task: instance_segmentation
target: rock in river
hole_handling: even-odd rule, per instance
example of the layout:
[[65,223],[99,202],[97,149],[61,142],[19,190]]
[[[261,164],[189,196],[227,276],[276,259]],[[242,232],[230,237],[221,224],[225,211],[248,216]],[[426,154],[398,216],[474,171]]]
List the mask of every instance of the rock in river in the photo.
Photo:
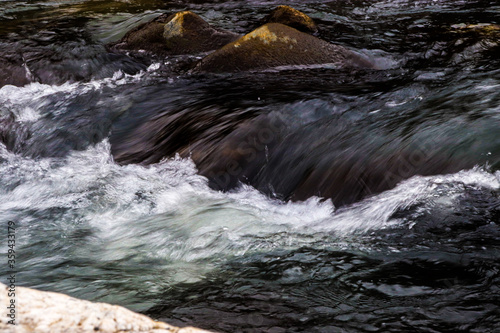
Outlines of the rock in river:
[[282,66],[332,64],[339,68],[351,67],[356,68],[374,68],[373,64],[363,57],[344,47],[332,44],[290,27],[279,23],[270,23],[262,26],[235,41],[208,55],[199,62],[194,70],[201,72],[233,72],[251,70],[259,70]]
[[294,28],[300,31],[308,33],[314,33],[318,31],[317,26],[311,18],[305,14],[289,6],[281,5],[274,9],[264,20],[265,23],[280,23]]
[[198,15],[190,11],[183,11],[172,15],[163,14],[155,19],[136,28],[127,33],[120,41],[110,46],[114,49],[135,50],[145,50],[159,55],[174,54],[189,54],[214,50],[237,39],[240,35],[220,29],[216,29],[211,26]]

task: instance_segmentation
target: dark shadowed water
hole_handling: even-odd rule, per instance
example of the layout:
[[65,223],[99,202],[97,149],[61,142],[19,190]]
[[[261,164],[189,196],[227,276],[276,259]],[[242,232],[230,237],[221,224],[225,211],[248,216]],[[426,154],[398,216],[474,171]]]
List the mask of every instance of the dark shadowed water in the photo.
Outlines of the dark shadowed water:
[[0,222],[7,228],[8,220],[17,223],[18,285],[65,293],[84,299],[119,304],[173,324],[188,325],[226,332],[500,332],[500,31],[485,27],[467,28],[467,24],[500,24],[500,1],[397,0],[373,1],[293,1],[286,3],[310,15],[318,24],[320,38],[348,47],[373,60],[379,69],[353,72],[327,66],[276,68],[262,72],[211,75],[190,73],[186,69],[204,54],[160,58],[143,53],[126,54],[107,51],[105,44],[119,40],[128,30],[165,12],[191,9],[215,26],[243,34],[251,30],[280,2],[270,1],[0,1],[0,102]]

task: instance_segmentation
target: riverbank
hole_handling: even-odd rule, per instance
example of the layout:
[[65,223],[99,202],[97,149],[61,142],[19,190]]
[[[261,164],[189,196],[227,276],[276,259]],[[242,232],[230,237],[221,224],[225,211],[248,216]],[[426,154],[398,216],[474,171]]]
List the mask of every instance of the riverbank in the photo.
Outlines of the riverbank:
[[[63,332],[84,333],[88,332],[107,333],[131,332],[138,333],[210,333],[207,331],[191,327],[180,328],[159,321],[155,321],[148,317],[131,311],[123,307],[104,303],[95,303],[70,297],[59,293],[39,291],[34,289],[19,287],[15,287],[15,298],[8,297],[7,286],[0,283],[1,290],[0,297],[0,302],[2,309],[8,309],[10,304],[13,309],[13,318],[3,315],[0,320],[0,331],[7,333],[21,333],[34,332],[38,333],[51,332]],[[15,326],[8,322],[14,320]]]

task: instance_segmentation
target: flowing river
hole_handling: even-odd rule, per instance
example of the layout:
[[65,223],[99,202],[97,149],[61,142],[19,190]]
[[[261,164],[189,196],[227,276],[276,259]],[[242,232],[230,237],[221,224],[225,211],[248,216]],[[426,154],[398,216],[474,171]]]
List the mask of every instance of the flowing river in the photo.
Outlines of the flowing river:
[[[239,74],[193,75],[182,68],[205,55],[158,57],[145,54],[141,57],[109,52],[105,45],[121,38],[128,30],[159,15],[189,9],[217,27],[243,34],[252,30],[271,9],[282,3],[273,1],[162,1],[0,0],[0,62],[22,64],[17,84],[0,87],[0,223],[5,241],[8,220],[16,223],[18,285],[63,293],[83,299],[118,304],[172,324],[194,326],[224,332],[500,332],[500,33],[490,26],[500,23],[500,1],[404,0],[289,1],[285,3],[311,16],[319,26],[319,38],[351,48],[376,62],[378,70],[347,71],[325,66],[294,67]],[[255,142],[252,161],[242,165],[244,176],[230,181],[228,191],[219,191],[219,182],[227,179],[207,176],[186,152],[192,147],[217,159],[231,149],[233,140]],[[148,163],[116,163],[117,150],[124,148],[143,154]],[[160,151],[136,141],[160,131],[171,135]],[[276,124],[269,141],[254,133],[270,124]],[[146,126],[151,119],[162,119],[162,125]],[[318,196],[317,184],[329,189]],[[391,178],[380,186],[388,171]],[[2,240],[2,254],[8,249]]]

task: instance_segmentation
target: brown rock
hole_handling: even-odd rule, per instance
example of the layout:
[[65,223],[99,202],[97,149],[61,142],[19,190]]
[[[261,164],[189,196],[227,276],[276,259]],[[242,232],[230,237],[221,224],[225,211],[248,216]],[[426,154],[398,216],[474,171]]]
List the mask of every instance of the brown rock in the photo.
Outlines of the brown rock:
[[142,24],[128,32],[120,41],[110,44],[112,49],[125,50],[145,50],[157,54],[164,54],[168,52],[165,46],[163,35],[164,26],[168,21],[171,16],[163,14],[149,22]]
[[218,30],[213,28],[199,16],[189,11],[184,11],[176,14],[171,17],[168,23],[164,25],[163,38],[165,39],[167,48],[174,53],[194,53],[215,50],[239,38],[240,35],[223,30]]
[[317,26],[311,18],[305,14],[289,6],[281,5],[274,9],[264,20],[265,23],[280,23],[294,28],[300,31],[308,33],[314,33],[318,31]]
[[209,72],[233,72],[249,70],[261,70],[280,66],[325,64],[332,64],[340,68],[351,67],[372,68],[373,64],[366,59],[343,47],[326,42],[315,37],[279,23],[270,23],[264,25],[235,41],[225,46],[204,58],[197,65],[194,71]]
[[488,23],[468,24],[460,23],[462,24],[456,24],[451,26],[453,32],[472,32],[470,31],[476,32],[480,34],[487,35],[494,34],[498,35],[500,32],[500,25],[492,24]]
[[111,45],[113,49],[134,50],[145,50],[159,55],[174,54],[186,54],[204,52],[214,50],[223,46],[237,39],[240,35],[227,31],[213,28],[199,16],[189,11],[184,11],[168,16],[165,14],[128,32],[118,43]]

